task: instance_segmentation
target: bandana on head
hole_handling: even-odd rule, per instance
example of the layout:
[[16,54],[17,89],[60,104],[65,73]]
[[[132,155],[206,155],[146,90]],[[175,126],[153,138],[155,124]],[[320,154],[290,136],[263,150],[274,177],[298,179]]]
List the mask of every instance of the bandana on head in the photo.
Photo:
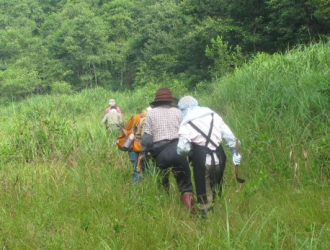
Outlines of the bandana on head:
[[197,107],[198,105],[198,101],[194,98],[191,96],[186,96],[182,98],[181,98],[178,104],[178,108],[181,110]]
[[181,111],[183,116],[183,120],[180,125],[183,125],[195,119],[203,117],[209,114],[211,114],[215,112],[210,109],[205,107],[199,107],[198,105],[198,101],[194,98],[191,96],[186,96],[182,98],[181,98],[178,104],[178,107]]

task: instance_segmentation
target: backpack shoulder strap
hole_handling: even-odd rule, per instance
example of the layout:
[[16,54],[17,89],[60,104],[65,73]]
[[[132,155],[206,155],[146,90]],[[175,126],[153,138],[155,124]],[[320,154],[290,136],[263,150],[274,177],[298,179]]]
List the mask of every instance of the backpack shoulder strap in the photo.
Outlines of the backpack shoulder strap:
[[125,130],[134,130],[135,126],[139,123],[141,117],[140,114],[136,114],[136,115],[130,117],[130,118],[127,123],[125,127]]
[[146,116],[147,115],[141,115],[141,117],[138,124],[137,124],[135,133],[136,137],[137,138],[141,138],[141,137],[144,132],[144,127]]
[[218,147],[218,146],[215,142],[210,139],[213,128],[213,114],[210,115],[212,115],[212,119],[210,125],[210,129],[208,133],[208,135],[207,135],[193,123],[191,121],[187,122],[197,131],[204,137],[206,138],[205,148],[206,146],[207,148],[207,146],[210,142],[213,146]]

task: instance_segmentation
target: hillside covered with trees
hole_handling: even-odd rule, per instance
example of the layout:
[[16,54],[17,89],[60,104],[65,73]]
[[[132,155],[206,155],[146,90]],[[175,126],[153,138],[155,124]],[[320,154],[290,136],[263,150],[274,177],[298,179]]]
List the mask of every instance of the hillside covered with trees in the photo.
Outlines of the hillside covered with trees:
[[325,39],[330,31],[330,5],[328,0],[242,0],[238,1],[222,0],[107,0],[85,0],[81,1],[71,0],[0,0],[0,99],[4,102],[21,98],[33,94],[58,93],[68,93],[98,86],[111,90],[123,90],[144,86],[148,83],[165,84],[172,81],[178,81],[189,89],[200,83],[208,83],[223,76],[261,52],[271,54],[293,48],[298,44],[308,44]]

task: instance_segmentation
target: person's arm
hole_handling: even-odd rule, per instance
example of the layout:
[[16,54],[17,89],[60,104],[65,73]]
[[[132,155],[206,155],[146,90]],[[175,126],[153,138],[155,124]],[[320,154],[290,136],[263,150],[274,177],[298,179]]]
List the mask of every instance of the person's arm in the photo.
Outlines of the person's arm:
[[152,125],[152,121],[150,116],[148,114],[145,118],[144,128],[144,132],[142,133],[142,137],[144,133],[146,133],[150,135],[153,135],[152,127],[151,123]]
[[191,141],[191,135],[187,125],[181,125],[179,129],[178,136],[179,134],[179,140],[177,146],[177,153],[182,156],[189,156],[190,153],[192,148]]
[[192,148],[191,143],[188,141],[189,140],[183,137],[179,137],[178,143],[177,146],[177,153],[182,156],[189,156],[190,153]]
[[125,120],[123,114],[120,113],[120,118],[123,125],[125,128]]
[[[231,150],[233,159],[232,157],[232,160],[234,165],[240,165],[241,157],[241,155],[240,154],[236,152],[236,139],[237,139],[231,130],[228,126],[228,125],[223,122],[222,117],[221,119],[222,121],[220,127],[222,138],[225,142],[225,143]],[[239,143],[240,145],[240,140]]]
[[104,125],[107,121],[107,116],[105,115],[100,124],[100,127]]
[[144,133],[141,138],[141,142],[142,150],[140,151],[147,151],[152,148],[153,144],[153,136],[147,133]]
[[117,125],[118,123],[121,130],[125,127],[124,124],[124,120],[123,122],[121,114],[118,114],[117,119]]
[[227,146],[231,149],[235,149],[236,138],[235,136],[229,127],[224,122],[222,125],[221,123],[220,129],[222,136],[222,138],[225,142]]

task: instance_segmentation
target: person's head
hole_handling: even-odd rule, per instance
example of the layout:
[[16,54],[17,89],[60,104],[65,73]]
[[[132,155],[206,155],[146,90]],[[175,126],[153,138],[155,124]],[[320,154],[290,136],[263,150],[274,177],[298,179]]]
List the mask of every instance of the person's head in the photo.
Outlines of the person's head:
[[172,95],[172,93],[170,89],[166,88],[161,88],[156,91],[154,101],[149,104],[151,105],[149,106],[154,107],[167,104],[169,105],[170,103],[178,101]]
[[190,110],[198,106],[198,102],[194,97],[190,96],[185,96],[181,98],[178,103],[178,107],[181,111],[183,115],[187,114],[188,110]]
[[111,106],[115,106],[116,104],[115,100],[114,99],[110,99],[109,102],[110,107]]

